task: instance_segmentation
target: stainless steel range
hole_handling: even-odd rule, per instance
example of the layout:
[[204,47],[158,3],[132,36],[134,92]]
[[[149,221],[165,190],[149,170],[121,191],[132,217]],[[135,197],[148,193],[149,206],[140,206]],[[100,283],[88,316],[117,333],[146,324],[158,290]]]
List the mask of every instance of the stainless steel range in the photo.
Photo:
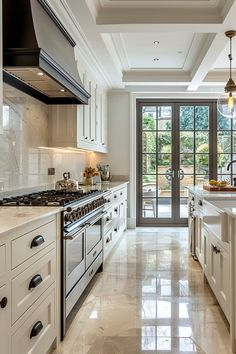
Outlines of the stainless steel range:
[[102,191],[94,190],[87,192],[80,190],[73,192],[51,190],[14,197],[5,198],[0,201],[0,205],[5,206],[62,206],[61,219],[61,254],[62,258],[61,269],[61,311],[62,317],[61,321],[62,325],[62,339],[66,333],[68,316],[88,284],[97,271],[102,271],[103,261],[102,221],[102,217],[104,213],[104,207],[106,200],[106,195]]

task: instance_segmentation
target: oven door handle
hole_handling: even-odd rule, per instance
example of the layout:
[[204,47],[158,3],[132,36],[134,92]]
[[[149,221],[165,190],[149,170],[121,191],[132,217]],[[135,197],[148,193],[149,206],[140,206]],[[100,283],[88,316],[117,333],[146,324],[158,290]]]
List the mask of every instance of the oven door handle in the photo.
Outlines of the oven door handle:
[[73,240],[79,235],[77,234],[81,234],[87,227],[87,225],[85,224],[83,225],[72,234],[68,233],[68,235],[65,235],[64,238],[66,240]]
[[107,211],[103,211],[99,213],[99,215],[92,219],[84,225],[88,226],[86,227],[89,227],[96,223],[100,218],[101,220],[101,218],[106,212]]

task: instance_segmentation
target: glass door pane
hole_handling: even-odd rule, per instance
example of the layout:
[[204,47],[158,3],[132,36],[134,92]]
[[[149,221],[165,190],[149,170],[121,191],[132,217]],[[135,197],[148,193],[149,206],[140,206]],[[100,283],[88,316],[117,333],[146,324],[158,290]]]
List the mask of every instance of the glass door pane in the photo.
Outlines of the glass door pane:
[[195,185],[203,185],[209,178],[210,170],[209,172],[210,160],[210,136],[209,132],[210,120],[210,109],[208,104],[188,104],[184,105],[179,105],[179,158],[178,179],[180,187],[179,204],[179,219],[186,219],[188,216],[187,202],[188,196],[188,191],[186,187],[189,187]]
[[173,110],[171,105],[159,105],[153,106],[149,105],[142,106],[142,133],[142,160],[141,164],[142,182],[141,199],[142,197],[142,218],[148,222],[158,221],[169,222],[172,218],[172,208],[173,204],[172,199],[172,177],[173,172],[172,165],[173,161],[172,156],[172,118]]

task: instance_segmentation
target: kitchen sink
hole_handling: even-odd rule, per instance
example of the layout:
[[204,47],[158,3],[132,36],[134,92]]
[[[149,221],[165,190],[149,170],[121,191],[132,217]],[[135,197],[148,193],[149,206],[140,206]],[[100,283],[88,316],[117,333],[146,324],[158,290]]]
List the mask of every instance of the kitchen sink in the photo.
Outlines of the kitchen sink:
[[229,237],[228,226],[229,222],[228,219],[228,215],[226,212],[225,208],[232,207],[236,207],[236,199],[221,200],[223,199],[219,200],[209,200],[211,201],[204,200],[203,203],[203,223],[208,230],[221,240],[225,242],[229,242]]

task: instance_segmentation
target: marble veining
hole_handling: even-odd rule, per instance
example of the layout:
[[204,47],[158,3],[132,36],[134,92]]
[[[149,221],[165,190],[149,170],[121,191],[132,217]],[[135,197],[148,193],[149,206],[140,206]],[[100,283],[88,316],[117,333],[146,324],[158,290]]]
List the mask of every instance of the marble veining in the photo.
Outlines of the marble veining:
[[[8,85],[4,84],[3,89],[3,132],[0,136],[0,194],[19,190],[20,192],[29,188],[34,188],[39,187],[41,190],[55,184],[55,181],[62,178],[62,173],[66,171],[70,171],[72,177],[78,179],[84,169],[89,163],[89,153],[62,152],[61,150],[54,150],[46,149],[49,145],[48,122],[50,118],[48,112],[48,106],[37,100]],[[48,167],[55,167],[55,176],[48,176]]]
[[151,354],[188,354],[192,353],[207,354],[230,354],[230,338],[228,324],[217,302],[204,278],[202,271],[198,263],[189,256],[187,236],[187,228],[138,228],[126,232],[121,241],[109,258],[104,267],[104,272],[96,275],[94,280],[85,293],[82,300],[74,311],[75,317],[64,340],[52,354]]
[[62,207],[54,207],[22,206],[13,206],[9,207],[0,207],[0,237],[9,232],[28,223],[53,215],[61,211]]

